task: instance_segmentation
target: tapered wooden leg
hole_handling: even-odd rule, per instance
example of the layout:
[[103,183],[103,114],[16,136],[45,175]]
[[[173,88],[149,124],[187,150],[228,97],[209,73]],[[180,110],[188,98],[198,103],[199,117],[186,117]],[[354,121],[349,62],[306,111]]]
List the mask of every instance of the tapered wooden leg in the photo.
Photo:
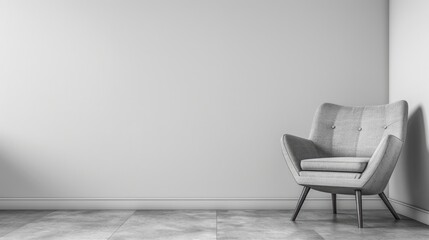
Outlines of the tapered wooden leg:
[[363,228],[362,208],[362,195],[361,190],[357,190],[355,191],[356,207],[357,212],[358,226],[359,228]]
[[333,214],[337,214],[337,205],[336,198],[336,194],[333,193],[331,194],[332,198],[332,202]]
[[306,186],[304,186],[304,187],[299,200],[296,207],[295,211],[291,219],[293,221],[295,221],[298,214],[303,204],[308,193],[311,188]]
[[396,212],[383,192],[379,194],[379,196],[383,201],[389,210],[396,220],[400,220],[399,216]]

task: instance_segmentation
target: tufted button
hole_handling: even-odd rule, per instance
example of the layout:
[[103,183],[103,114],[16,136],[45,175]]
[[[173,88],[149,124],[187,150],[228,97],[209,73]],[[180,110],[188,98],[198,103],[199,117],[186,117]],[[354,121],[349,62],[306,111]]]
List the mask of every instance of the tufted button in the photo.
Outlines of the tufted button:
[[332,125],[331,128],[334,129],[337,127],[334,125]]
[[388,126],[386,125],[382,128],[387,129]]
[[358,131],[361,131],[363,129],[360,127],[359,126]]

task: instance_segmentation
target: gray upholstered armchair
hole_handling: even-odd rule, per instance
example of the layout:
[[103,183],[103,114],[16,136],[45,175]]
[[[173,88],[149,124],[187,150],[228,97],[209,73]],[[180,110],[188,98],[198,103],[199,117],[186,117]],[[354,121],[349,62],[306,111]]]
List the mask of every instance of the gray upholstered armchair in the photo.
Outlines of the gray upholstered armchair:
[[310,189],[332,193],[333,211],[336,215],[336,194],[355,194],[359,228],[363,228],[362,209],[362,195],[379,195],[395,218],[399,220],[399,217],[387,199],[383,192],[393,171],[401,151],[406,132],[408,112],[407,101],[400,101],[387,105],[356,107],[349,107],[326,103],[320,106],[315,115],[309,139],[302,138],[286,134],[282,137],[281,142],[284,156],[288,166],[298,184],[304,187],[292,219],[295,220]]

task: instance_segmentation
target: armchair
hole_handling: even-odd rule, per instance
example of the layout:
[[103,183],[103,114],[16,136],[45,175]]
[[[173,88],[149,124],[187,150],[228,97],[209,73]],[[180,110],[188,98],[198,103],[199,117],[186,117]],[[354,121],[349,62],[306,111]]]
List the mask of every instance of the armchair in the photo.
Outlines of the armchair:
[[400,101],[391,104],[375,106],[349,107],[326,103],[320,106],[315,115],[309,139],[302,138],[287,134],[283,135],[281,142],[284,158],[296,182],[304,187],[291,221],[295,221],[298,214],[310,189],[331,193],[332,197],[333,213],[336,214],[336,194],[346,194],[355,195],[359,228],[363,228],[362,207],[362,195],[373,195],[378,194],[393,215],[396,220],[400,219],[383,192],[390,178],[400,154],[405,137],[408,117],[408,106],[406,101]]

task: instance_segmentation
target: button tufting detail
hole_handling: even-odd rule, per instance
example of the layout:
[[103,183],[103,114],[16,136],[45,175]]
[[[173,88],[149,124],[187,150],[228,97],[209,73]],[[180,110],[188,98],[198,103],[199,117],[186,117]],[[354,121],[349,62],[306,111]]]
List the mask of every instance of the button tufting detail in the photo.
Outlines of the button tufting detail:
[[361,131],[363,129],[360,127],[359,126],[358,131]]
[[331,128],[334,129],[337,127],[334,125],[332,125]]
[[386,125],[382,128],[387,129],[388,126]]

